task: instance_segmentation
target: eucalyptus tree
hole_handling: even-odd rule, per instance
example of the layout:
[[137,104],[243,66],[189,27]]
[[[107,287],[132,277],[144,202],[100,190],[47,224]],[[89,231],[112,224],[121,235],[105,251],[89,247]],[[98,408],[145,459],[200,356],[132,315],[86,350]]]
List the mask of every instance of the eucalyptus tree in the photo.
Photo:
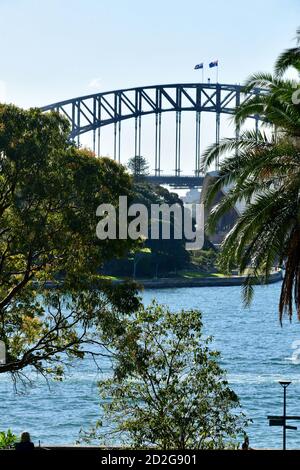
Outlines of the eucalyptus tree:
[[88,150],[78,149],[68,141],[69,127],[65,119],[53,112],[45,114],[36,109],[26,111],[11,105],[0,105],[0,339],[6,344],[6,364],[0,365],[0,373],[11,372],[15,378],[31,368],[47,376],[61,376],[63,363],[73,357],[82,357],[94,344],[93,354],[100,354],[99,344],[102,337],[91,337],[91,327],[98,327],[107,342],[110,335],[122,330],[121,323],[122,316],[138,306],[135,288],[126,285],[115,286],[99,277],[99,269],[105,260],[124,255],[132,246],[132,242],[125,240],[99,240],[96,236],[96,207],[103,202],[118,206],[118,194],[130,195],[131,179],[122,166],[109,159],[97,158]]

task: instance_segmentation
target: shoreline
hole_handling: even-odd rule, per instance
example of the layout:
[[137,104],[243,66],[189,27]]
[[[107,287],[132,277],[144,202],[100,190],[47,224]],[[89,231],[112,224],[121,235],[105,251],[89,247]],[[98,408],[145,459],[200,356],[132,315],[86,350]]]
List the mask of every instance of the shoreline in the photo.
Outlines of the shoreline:
[[[184,278],[180,277],[174,278],[144,279],[117,279],[110,281],[114,284],[119,284],[130,281],[133,281],[145,289],[170,288],[179,288],[202,287],[220,287],[241,286],[248,276],[230,275],[232,276],[216,277],[211,276],[196,278]],[[263,283],[257,282],[256,285],[266,285],[276,283],[282,281],[283,278],[281,269],[280,271],[273,272],[270,276],[267,283]],[[47,281],[44,286],[48,289],[58,288],[58,283],[51,281]]]
[[[245,276],[231,275],[233,276],[221,277],[206,277],[190,279],[182,278],[164,278],[153,280],[136,280],[137,283],[143,286],[144,289],[169,288],[201,287],[216,287],[235,286],[239,286],[243,284],[247,277]],[[270,276],[267,283],[265,284],[258,282],[257,285],[264,285],[276,283],[282,280],[282,270],[272,273]],[[124,282],[122,281],[115,281],[118,282]]]

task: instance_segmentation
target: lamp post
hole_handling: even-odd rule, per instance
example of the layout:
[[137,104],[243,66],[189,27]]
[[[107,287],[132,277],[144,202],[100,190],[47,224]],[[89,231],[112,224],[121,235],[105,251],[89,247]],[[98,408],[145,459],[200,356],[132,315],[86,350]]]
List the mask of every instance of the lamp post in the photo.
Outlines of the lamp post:
[[286,425],[287,420],[296,420],[300,421],[300,416],[298,415],[287,415],[286,412],[286,391],[287,387],[292,383],[289,381],[279,381],[279,384],[283,387],[284,391],[283,410],[283,415],[269,415],[268,418],[270,427],[271,426],[282,426],[283,428],[283,450],[286,450],[286,430],[297,430],[296,426]]
[[283,421],[284,419],[283,428],[283,450],[286,450],[286,391],[287,387],[292,383],[289,381],[279,381],[279,383],[283,388],[284,395],[283,400]]

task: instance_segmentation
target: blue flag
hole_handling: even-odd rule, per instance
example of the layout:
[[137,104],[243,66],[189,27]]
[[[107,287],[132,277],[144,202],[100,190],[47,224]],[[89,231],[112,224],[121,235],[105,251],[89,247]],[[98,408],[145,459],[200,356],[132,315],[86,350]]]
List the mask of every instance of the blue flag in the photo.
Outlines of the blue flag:
[[210,62],[209,65],[210,68],[218,66],[218,60],[217,60]]
[[204,65],[205,64],[202,63],[195,65],[194,69],[196,70],[199,69],[203,69]]

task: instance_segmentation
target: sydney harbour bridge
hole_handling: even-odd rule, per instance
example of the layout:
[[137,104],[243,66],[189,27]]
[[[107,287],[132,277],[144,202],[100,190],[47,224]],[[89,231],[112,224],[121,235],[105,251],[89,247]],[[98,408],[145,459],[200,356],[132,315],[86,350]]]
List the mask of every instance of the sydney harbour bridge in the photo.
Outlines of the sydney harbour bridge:
[[[201,138],[201,124],[203,113],[213,113],[215,117],[215,143],[220,142],[220,114],[232,115],[239,104],[248,100],[256,94],[264,93],[264,90],[257,88],[248,93],[244,93],[241,85],[210,83],[182,83],[178,84],[157,85],[109,91],[74,98],[44,106],[43,111],[55,110],[63,115],[69,120],[71,127],[70,138],[80,145],[80,137],[86,133],[92,134],[92,149],[97,155],[101,155],[101,131],[104,126],[113,126],[112,156],[117,161],[122,163],[121,153],[122,123],[127,120],[133,120],[134,124],[134,155],[141,155],[142,129],[142,120],[144,116],[153,115],[153,125],[155,129],[154,155],[155,161],[153,174],[149,175],[148,179],[159,184],[167,184],[179,187],[202,187],[204,176],[201,172],[201,154],[200,150]],[[162,115],[168,112],[175,113],[176,122],[175,131],[174,173],[168,175],[162,174],[162,155],[161,151],[162,131]],[[193,172],[190,176],[184,175],[184,161],[181,155],[181,141],[182,113],[187,111],[195,113],[195,138]],[[259,115],[253,115],[254,127],[258,133],[260,119]],[[234,128],[235,136],[239,136],[239,128]]]

